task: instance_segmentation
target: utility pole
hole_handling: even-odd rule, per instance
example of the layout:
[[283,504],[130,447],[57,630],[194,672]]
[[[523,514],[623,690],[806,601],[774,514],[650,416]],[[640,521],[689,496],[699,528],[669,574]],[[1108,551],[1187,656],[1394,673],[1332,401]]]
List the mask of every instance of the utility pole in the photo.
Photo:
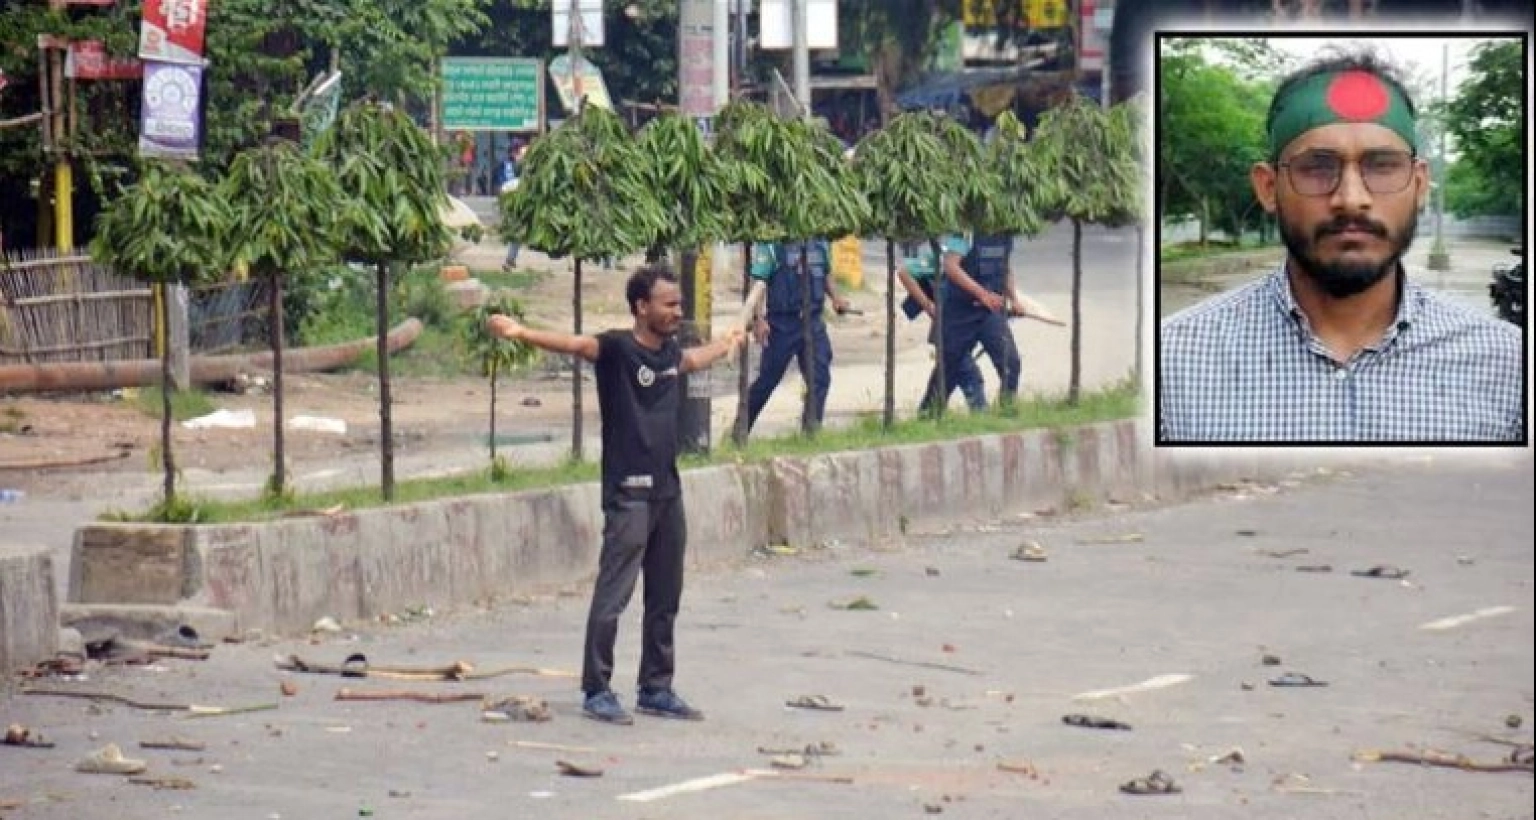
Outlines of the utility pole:
[[[568,40],[568,57],[572,79],[572,91],[575,102],[575,114],[579,116],[584,109],[585,103],[580,70],[582,26],[578,0],[569,0]],[[583,452],[582,359],[578,356],[572,356],[572,397],[573,401],[572,428],[572,458],[577,461],[581,461]],[[573,285],[572,290],[573,334],[581,335],[581,293],[582,289],[581,274],[582,260],[577,256],[573,261]]]
[[[1434,184],[1434,192],[1436,196],[1436,208],[1435,239],[1428,257],[1427,266],[1430,270],[1441,271],[1448,271],[1450,267],[1449,255],[1444,242],[1444,218],[1446,182],[1448,164],[1446,154],[1445,123],[1443,119],[1437,123],[1438,136],[1437,162]],[[1449,43],[1442,43],[1442,65],[1440,95],[1443,104],[1448,98],[1448,81]]]
[[794,92],[802,110],[803,117],[809,119],[812,115],[808,38],[808,21],[807,0],[791,0],[791,18],[792,36]]

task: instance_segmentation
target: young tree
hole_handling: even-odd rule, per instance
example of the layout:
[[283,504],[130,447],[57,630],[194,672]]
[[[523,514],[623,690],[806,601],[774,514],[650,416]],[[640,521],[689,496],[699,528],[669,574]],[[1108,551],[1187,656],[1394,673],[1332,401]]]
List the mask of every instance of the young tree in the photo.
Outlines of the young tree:
[[452,236],[440,213],[445,200],[442,155],[428,134],[400,110],[386,104],[364,101],[347,107],[317,141],[315,150],[333,169],[346,198],[337,204],[336,220],[345,258],[373,266],[376,273],[377,350],[381,431],[381,483],[384,500],[393,500],[395,486],[391,390],[389,378],[388,303],[392,268],[438,258],[448,251]]
[[[97,259],[137,279],[161,287],[173,284],[192,285],[218,278],[229,269],[230,256],[226,242],[232,227],[230,210],[217,188],[190,170],[151,162],[144,168],[141,178],[108,206],[98,219],[90,253]],[[161,341],[161,464],[163,471],[163,497],[159,511],[162,517],[172,516],[176,507],[175,464],[172,441],[172,392],[170,344]]]
[[[667,214],[651,186],[653,179],[652,161],[642,154],[618,116],[604,108],[584,106],[581,112],[550,133],[531,142],[517,189],[500,198],[502,238],[543,252],[554,258],[573,257],[574,269],[572,300],[574,334],[582,333],[582,261],[595,260],[655,245],[666,229]],[[582,459],[582,402],[581,359],[572,356],[572,459]]]
[[508,472],[507,465],[497,456],[497,434],[496,421],[498,390],[498,377],[504,372],[536,360],[539,354],[538,349],[529,344],[503,339],[488,332],[487,323],[491,316],[499,314],[510,316],[522,321],[524,317],[522,306],[515,299],[499,298],[487,303],[474,311],[469,320],[461,324],[461,339],[467,353],[488,380],[489,385],[488,442],[490,461],[490,474],[494,480],[501,480]]
[[[782,123],[764,105],[744,100],[734,100],[721,109],[715,120],[716,133],[714,151],[730,169],[730,202],[727,242],[740,243],[742,250],[742,298],[747,299],[751,285],[750,270],[753,243],[775,241],[785,236],[780,214],[787,206],[785,193],[769,174],[773,156],[782,151]],[[732,442],[739,447],[745,445],[748,437],[748,402],[751,344],[744,344],[739,355],[737,411],[732,429]]]
[[[871,216],[869,206],[852,165],[845,157],[845,149],[823,122],[798,118],[785,123],[789,151],[781,158],[791,160],[783,165],[779,176],[796,194],[794,205],[783,217],[789,238],[801,241],[863,235]],[[799,275],[801,282],[803,356],[808,363],[814,360],[812,293],[808,253],[799,256]],[[823,404],[814,379],[807,379],[801,426],[802,434],[813,435],[821,424],[813,409]]]
[[937,116],[929,112],[911,112],[898,115],[883,128],[866,137],[856,148],[854,162],[860,184],[869,203],[871,230],[885,238],[887,267],[886,286],[885,393],[882,419],[884,428],[891,429],[895,416],[896,243],[913,241],[931,242],[935,238],[956,230],[962,225],[962,212],[966,201],[993,196],[996,191],[986,190],[990,175],[976,173],[977,167],[957,168],[958,158],[941,135]]
[[267,145],[240,153],[220,186],[238,230],[233,233],[234,254],[258,277],[268,282],[269,312],[269,338],[273,359],[273,471],[266,487],[267,497],[280,500],[286,493],[283,357],[284,339],[284,281],[290,276],[309,277],[334,260],[337,253],[336,213],[348,203],[329,166],[302,151],[296,144],[273,138]]
[[1119,225],[1138,196],[1142,182],[1135,159],[1131,135],[1112,125],[1110,116],[1095,102],[1074,94],[1070,100],[1043,115],[1032,145],[1043,168],[1059,180],[1054,192],[1061,194],[1054,202],[1045,202],[1044,216],[1069,218],[1073,226],[1073,258],[1071,363],[1068,402],[1075,405],[1080,394],[1081,366],[1082,225],[1087,224]]

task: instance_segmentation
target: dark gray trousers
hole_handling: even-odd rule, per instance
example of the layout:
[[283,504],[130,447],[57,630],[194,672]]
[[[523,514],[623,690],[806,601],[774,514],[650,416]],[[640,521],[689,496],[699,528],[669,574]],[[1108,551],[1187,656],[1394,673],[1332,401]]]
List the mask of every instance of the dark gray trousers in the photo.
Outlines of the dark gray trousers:
[[587,695],[610,689],[619,621],[634,592],[638,576],[643,572],[644,580],[641,658],[637,683],[645,689],[670,689],[675,666],[674,629],[683,587],[686,523],[682,497],[678,497],[651,500],[611,499],[604,501],[605,525],[598,572],[586,627],[582,688]]

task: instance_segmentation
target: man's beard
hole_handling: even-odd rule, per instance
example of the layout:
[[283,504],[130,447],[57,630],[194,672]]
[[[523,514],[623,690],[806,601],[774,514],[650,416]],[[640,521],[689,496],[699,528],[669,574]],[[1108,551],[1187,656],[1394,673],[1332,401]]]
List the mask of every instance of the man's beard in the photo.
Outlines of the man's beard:
[[[1308,236],[1306,230],[1288,222],[1277,205],[1277,219],[1282,240],[1296,264],[1292,266],[1328,295],[1339,300],[1364,292],[1394,271],[1415,235],[1417,224],[1417,211],[1412,214],[1395,238],[1385,225],[1367,218],[1340,217],[1320,225]],[[1388,240],[1391,249],[1388,257],[1380,264],[1363,261],[1352,261],[1342,258],[1326,264],[1317,255],[1317,245],[1325,239],[1350,228],[1364,231]]]

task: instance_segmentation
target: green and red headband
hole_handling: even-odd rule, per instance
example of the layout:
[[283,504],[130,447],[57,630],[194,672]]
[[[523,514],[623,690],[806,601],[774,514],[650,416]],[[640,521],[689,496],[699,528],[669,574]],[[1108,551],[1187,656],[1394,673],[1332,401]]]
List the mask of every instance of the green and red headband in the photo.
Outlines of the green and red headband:
[[1365,70],[1354,69],[1325,73],[1306,78],[1287,89],[1272,105],[1268,126],[1271,156],[1278,156],[1283,148],[1306,131],[1334,123],[1369,122],[1381,125],[1395,132],[1416,152],[1417,146],[1415,121],[1410,104],[1403,92],[1380,76]]

